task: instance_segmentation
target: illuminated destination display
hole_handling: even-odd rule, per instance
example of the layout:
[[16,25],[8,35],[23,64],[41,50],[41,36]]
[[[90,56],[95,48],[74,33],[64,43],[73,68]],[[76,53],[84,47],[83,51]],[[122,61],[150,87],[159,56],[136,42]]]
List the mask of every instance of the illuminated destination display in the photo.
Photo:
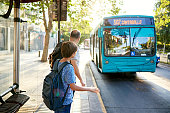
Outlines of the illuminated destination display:
[[104,23],[106,27],[107,26],[117,26],[132,25],[154,25],[154,21],[153,18],[115,18],[111,19],[105,19]]

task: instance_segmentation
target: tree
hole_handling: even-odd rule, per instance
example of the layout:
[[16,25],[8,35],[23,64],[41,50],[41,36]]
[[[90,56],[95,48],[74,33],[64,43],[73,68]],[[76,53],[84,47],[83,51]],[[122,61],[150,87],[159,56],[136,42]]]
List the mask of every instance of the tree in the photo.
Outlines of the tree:
[[[52,10],[54,7],[51,1],[46,0],[46,3],[42,0],[40,6],[41,4],[43,14],[43,18],[45,30],[46,33],[45,38],[45,42],[42,56],[41,60],[42,62],[46,62],[47,60],[48,51],[49,41],[49,37],[50,35],[49,34],[53,26],[52,25],[52,20],[53,22],[52,17]],[[47,22],[45,10],[45,8],[44,4],[46,4],[48,11],[48,17],[49,21]]]
[[1,9],[0,7],[0,13],[1,15],[6,13],[8,9],[9,1],[5,0],[0,0],[0,5]]
[[[33,23],[39,24],[39,21],[35,21],[38,19],[36,18],[44,20],[43,21],[44,26],[46,34],[45,37],[44,47],[42,56],[41,60],[42,62],[46,62],[47,60],[48,51],[49,41],[50,33],[52,29],[53,25],[52,24],[53,20],[52,19],[52,10],[54,9],[53,0],[41,0],[40,2],[30,3],[23,5],[22,4],[22,9],[25,10],[27,17],[30,18],[32,24]],[[33,12],[35,14],[30,14]]]
[[[97,20],[102,18],[110,13],[110,15],[114,15],[118,14],[120,10],[117,6],[117,4],[116,0],[73,0],[69,0],[68,5],[68,10],[67,8],[68,16],[68,21],[64,22],[61,22],[61,29],[63,36],[64,39],[65,37],[68,41],[68,37],[70,36],[69,32],[71,32],[71,30],[76,29],[80,30],[82,37],[80,41],[81,42],[83,42],[84,39],[89,38],[90,33],[92,30],[91,24],[92,20],[93,22]],[[49,34],[52,28],[52,10],[54,6],[53,5],[53,0],[43,0],[38,2],[33,3],[21,4],[21,10],[25,10],[24,11],[28,18],[30,18],[31,23],[34,23],[39,24],[39,21],[35,21],[38,19],[36,18],[41,19],[43,20],[46,34],[45,37],[45,45],[43,50],[43,54],[41,60],[43,62],[47,61],[48,50],[49,40]],[[99,5],[94,7],[95,4],[99,4]],[[30,14],[33,12],[34,12],[34,14]],[[48,13],[48,17],[46,14]],[[96,16],[97,18],[97,19],[95,18]],[[93,14],[96,13],[95,15]],[[9,0],[5,0],[7,1]],[[94,11],[95,9],[95,13]]]
[[[89,16],[89,8],[87,6],[87,1],[83,0],[69,0],[67,10],[68,14],[67,21],[63,22],[61,22],[61,29],[63,36],[62,34],[62,38],[64,38],[64,40],[69,40],[70,34],[70,33],[73,29],[77,29],[80,30],[81,34],[80,44],[84,39],[89,38],[90,33],[92,29],[89,24],[91,20],[90,20],[88,16]],[[86,34],[88,35],[85,35]]]
[[170,1],[168,0],[159,0],[155,5],[155,21],[156,29],[158,37],[158,39],[163,45],[164,43],[164,48],[163,53],[165,50],[165,45],[170,43]]
[[[97,21],[102,19],[104,16],[109,15],[115,15],[119,13],[120,9],[120,8],[117,7],[117,3],[116,0],[81,0],[69,0],[68,7],[68,21],[66,22],[62,22],[61,26],[61,30],[64,32],[71,32],[72,29],[76,29],[80,30],[81,34],[81,38],[80,43],[84,41],[87,38],[89,38],[90,33],[92,30],[92,24]],[[67,34],[67,38],[70,36],[68,35],[70,34],[66,33]],[[120,3],[121,4],[122,4],[121,0]]]
[[[24,10],[25,13],[23,14],[27,15],[28,19],[32,22],[31,23],[39,24],[39,21],[35,21],[38,19],[36,18],[41,19],[43,20],[46,34],[45,37],[45,42],[42,56],[41,60],[42,62],[46,62],[47,60],[48,51],[49,39],[49,34],[53,26],[52,25],[52,10],[54,6],[53,4],[53,0],[42,0],[38,2],[28,3],[21,4],[21,10]],[[7,5],[9,4],[9,0],[0,0],[0,5],[7,4]],[[49,15],[47,17],[46,13],[47,14]],[[3,11],[2,9],[1,13]],[[20,16],[23,17],[23,15]],[[26,0],[24,1],[27,2]],[[31,0],[33,1],[35,0]],[[47,10],[47,13],[46,12]],[[35,14],[32,14],[33,13]]]

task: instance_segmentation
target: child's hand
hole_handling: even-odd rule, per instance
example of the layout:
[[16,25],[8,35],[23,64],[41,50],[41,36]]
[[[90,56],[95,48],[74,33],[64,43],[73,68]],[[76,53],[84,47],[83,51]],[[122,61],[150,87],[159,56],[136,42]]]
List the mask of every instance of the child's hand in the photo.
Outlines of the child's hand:
[[98,93],[101,91],[99,89],[95,87],[91,87],[91,92]]

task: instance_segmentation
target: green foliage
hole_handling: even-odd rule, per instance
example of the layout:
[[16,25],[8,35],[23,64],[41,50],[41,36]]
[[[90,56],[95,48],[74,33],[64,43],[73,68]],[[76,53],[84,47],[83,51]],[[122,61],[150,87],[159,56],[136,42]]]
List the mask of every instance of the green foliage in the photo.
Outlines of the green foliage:
[[83,43],[85,39],[88,39],[90,35],[91,34],[82,34],[81,37],[79,44]]
[[[39,24],[41,22],[36,21],[39,19],[42,19],[42,11],[41,2],[34,2],[32,3],[22,3],[20,4],[21,14],[21,18],[27,18],[27,21],[31,23]],[[6,13],[9,7],[9,4],[10,0],[0,0],[0,8],[1,6],[0,11],[0,13],[1,15]],[[13,13],[12,15],[9,15],[13,17]],[[14,8],[14,3],[13,6]]]
[[[85,39],[89,38],[90,33],[92,30],[92,26],[90,25],[93,21],[94,22],[98,21],[93,13],[97,13],[97,15],[96,16],[101,19],[105,14],[109,14],[114,15],[118,14],[120,10],[121,9],[117,7],[117,3],[116,0],[107,0],[103,1],[99,0],[69,0],[67,8],[68,17],[67,22],[61,22],[61,31],[64,32],[68,32],[65,34],[63,34],[64,39],[67,40],[69,39],[70,33],[73,29],[77,29],[81,32],[81,36],[80,43],[82,43]],[[100,5],[97,7],[93,6],[96,4]],[[123,2],[119,3],[122,4],[122,3]],[[96,12],[93,11],[95,10]],[[57,28],[56,29],[57,31]],[[65,35],[67,36],[64,36]]]
[[21,4],[21,13],[22,11],[21,16],[22,18],[26,18],[29,23],[41,24],[39,23],[41,22],[40,19],[41,21],[43,17],[42,12],[41,2],[34,2],[32,3],[27,3]]
[[11,0],[0,0],[0,4],[1,3],[8,5],[10,1]]
[[[163,44],[157,44],[158,51],[159,50],[163,50],[164,46]],[[166,51],[164,52],[170,52],[170,45],[166,44],[165,49]]]
[[170,9],[170,1],[168,0],[159,0],[155,5],[155,22],[157,35],[158,39],[161,43],[165,43],[169,44],[170,42],[170,11],[169,13]]
[[[110,10],[109,14],[111,14],[113,15],[111,16],[116,15],[120,12],[121,9],[118,7],[117,6],[117,1],[115,0],[108,0],[112,6],[111,10]],[[122,5],[123,5],[123,1],[119,1],[119,4]]]
[[8,11],[9,5],[10,0],[0,0],[0,15],[2,15],[6,13]]
[[70,34],[70,33],[73,29],[77,29],[81,32],[81,36],[80,43],[84,41],[84,39],[89,38],[89,35],[84,35],[86,34],[90,34],[90,33],[92,29],[89,23],[90,21],[88,17],[89,16],[88,11],[89,13],[89,8],[87,6],[87,1],[83,0],[76,0],[72,1],[70,0],[68,3],[67,11],[68,13],[68,21],[64,22],[61,22],[61,32],[62,30],[64,40],[69,40]]

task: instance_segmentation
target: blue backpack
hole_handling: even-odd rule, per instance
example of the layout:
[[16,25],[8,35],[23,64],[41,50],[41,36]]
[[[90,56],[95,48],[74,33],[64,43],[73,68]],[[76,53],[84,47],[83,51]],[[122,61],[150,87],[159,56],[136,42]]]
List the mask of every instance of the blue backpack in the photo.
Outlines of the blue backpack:
[[71,64],[67,62],[62,63],[59,67],[58,69],[58,66],[59,60],[56,60],[54,64],[53,70],[51,70],[51,72],[46,76],[44,80],[43,85],[42,95],[43,101],[45,104],[49,109],[54,111],[63,107],[63,103],[65,99],[67,91],[68,91],[69,85],[68,86],[65,92],[64,88],[61,75],[62,75],[62,70],[67,64]]

